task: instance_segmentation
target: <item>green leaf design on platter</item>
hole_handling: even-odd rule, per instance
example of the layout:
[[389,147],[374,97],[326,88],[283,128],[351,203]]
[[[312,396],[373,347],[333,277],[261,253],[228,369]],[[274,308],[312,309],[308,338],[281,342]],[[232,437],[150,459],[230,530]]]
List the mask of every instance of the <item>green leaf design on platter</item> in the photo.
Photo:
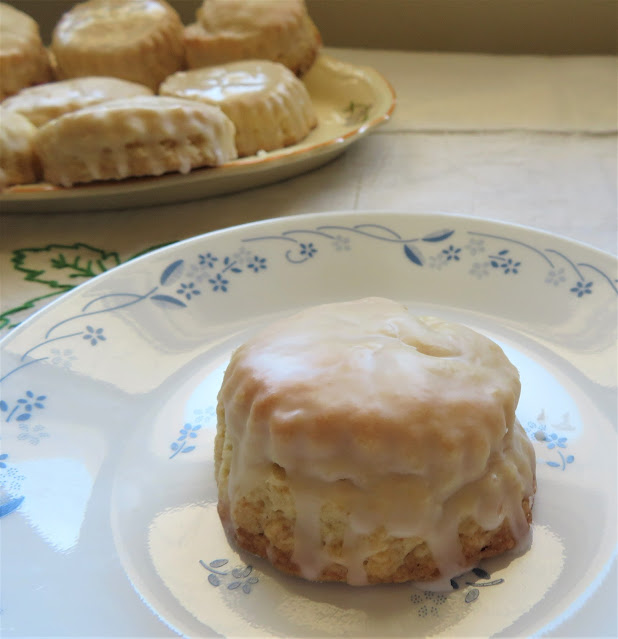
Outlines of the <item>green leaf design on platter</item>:
[[15,269],[25,274],[25,280],[45,284],[57,289],[68,290],[85,280],[100,274],[120,264],[121,260],[118,253],[114,251],[105,251],[80,242],[72,245],[53,244],[39,248],[30,248],[18,249],[13,252],[12,260]]

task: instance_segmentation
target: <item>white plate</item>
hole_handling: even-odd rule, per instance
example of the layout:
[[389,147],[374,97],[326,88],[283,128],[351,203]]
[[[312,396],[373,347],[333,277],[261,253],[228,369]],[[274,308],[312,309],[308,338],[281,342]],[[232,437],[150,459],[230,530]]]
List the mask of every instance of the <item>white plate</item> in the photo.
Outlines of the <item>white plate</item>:
[[11,187],[0,194],[0,206],[3,212],[56,212],[96,210],[138,207],[184,201],[233,192],[282,180],[319,167],[339,155],[348,147],[390,117],[395,107],[395,93],[388,81],[373,68],[345,63],[322,53],[303,79],[310,95],[318,118],[318,125],[301,143],[278,150],[234,161],[220,167],[197,169],[186,175],[176,173],[155,177],[138,178],[115,182],[103,182],[69,188],[54,187],[42,184]]
[[[2,528],[2,615],[4,636],[155,636],[159,635],[267,637],[528,635],[548,633],[562,636],[579,622],[594,635],[615,632],[615,605],[594,607],[612,587],[605,577],[616,561],[616,353],[617,297],[615,258],[582,245],[526,228],[458,216],[375,213],[337,213],[272,220],[229,229],[184,241],[125,264],[75,289],[28,320],[2,341],[2,451],[0,472]],[[458,589],[447,595],[419,591],[408,585],[356,588],[340,585],[311,584],[278,574],[263,561],[238,552],[228,544],[216,514],[212,459],[215,397],[230,351],[262,324],[312,304],[378,294],[404,301],[420,313],[433,313],[465,323],[499,341],[520,370],[524,386],[517,415],[530,434],[539,459],[532,548],[521,557],[486,561],[481,572],[458,578]]]

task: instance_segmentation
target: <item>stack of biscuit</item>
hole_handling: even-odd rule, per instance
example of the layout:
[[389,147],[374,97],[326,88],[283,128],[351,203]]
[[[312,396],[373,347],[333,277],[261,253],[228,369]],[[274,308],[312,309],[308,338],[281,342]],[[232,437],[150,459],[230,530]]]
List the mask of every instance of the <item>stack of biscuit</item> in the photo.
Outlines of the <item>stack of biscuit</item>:
[[42,42],[38,25],[28,14],[0,1],[0,188],[43,181],[63,188],[96,181],[190,171],[199,167],[216,167],[236,159],[293,145],[303,140],[318,123],[311,99],[301,77],[312,67],[321,45],[320,34],[308,15],[304,0],[204,0],[192,25],[184,26],[176,10],[164,0],[88,0],[74,5],[56,24],[48,51]]

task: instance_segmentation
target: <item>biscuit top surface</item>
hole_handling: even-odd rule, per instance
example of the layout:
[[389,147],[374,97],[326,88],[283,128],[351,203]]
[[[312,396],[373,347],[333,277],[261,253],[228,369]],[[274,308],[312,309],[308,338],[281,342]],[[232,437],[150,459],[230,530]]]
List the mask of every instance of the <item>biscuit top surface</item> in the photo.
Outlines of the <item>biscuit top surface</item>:
[[84,77],[38,85],[23,89],[17,94],[6,99],[3,103],[3,107],[26,116],[37,126],[41,126],[51,119],[67,112],[109,100],[142,95],[152,95],[152,90],[145,86],[117,78],[107,77]]
[[513,426],[520,389],[519,373],[495,343],[468,328],[429,317],[414,317],[399,303],[379,298],[370,298],[359,301],[318,306],[273,324],[241,346],[233,355],[220,392],[228,428],[236,439],[289,470],[333,480],[340,477],[362,482],[364,477],[384,473],[418,474],[449,483],[449,478],[464,483],[483,473],[488,457],[501,447],[506,432]]
[[24,46],[35,45],[40,42],[40,38],[38,25],[30,16],[8,4],[0,2],[0,52],[4,55],[8,55],[23,51]]
[[181,97],[202,99],[214,103],[220,103],[240,97],[251,96],[258,98],[262,95],[269,95],[280,86],[294,82],[300,82],[288,68],[279,63],[262,60],[245,60],[226,64],[179,72],[169,77],[162,85],[160,91],[164,93],[168,92]]
[[306,14],[306,8],[303,0],[206,0],[197,13],[198,21],[205,30],[214,33],[226,32],[231,34],[235,33],[240,35],[268,30],[272,27],[278,28],[300,23]]
[[170,18],[177,19],[177,15],[170,6],[160,0],[88,0],[75,6],[63,15],[54,30],[53,40],[61,44],[71,41],[79,40],[81,46],[99,47],[104,46],[124,46],[129,42],[149,36],[153,30],[158,28],[161,22]]
[[57,106],[76,101],[98,102],[107,99],[116,99],[141,95],[152,95],[152,90],[145,86],[140,84],[113,77],[103,77],[97,76],[76,78],[25,88],[17,95],[7,99],[2,106],[14,108],[18,105],[47,107],[48,106]]

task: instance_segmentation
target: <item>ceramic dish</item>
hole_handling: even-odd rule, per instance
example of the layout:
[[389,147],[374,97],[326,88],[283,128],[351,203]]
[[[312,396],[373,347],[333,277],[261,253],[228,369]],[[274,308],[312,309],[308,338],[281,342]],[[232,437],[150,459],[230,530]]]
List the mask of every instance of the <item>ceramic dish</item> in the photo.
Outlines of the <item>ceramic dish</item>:
[[[212,636],[245,637],[560,636],[585,628],[588,637],[615,633],[616,481],[616,259],[584,245],[522,227],[456,216],[374,213],[336,213],[294,217],[251,224],[190,239],[129,262],[73,290],[29,319],[0,342],[2,447],[0,466],[2,545],[2,636]],[[281,575],[263,561],[230,547],[218,519],[212,461],[216,395],[230,352],[259,326],[309,305],[379,294],[406,302],[413,310],[463,322],[497,340],[520,370],[523,388],[517,415],[534,443],[539,463],[532,546],[524,555],[486,561],[479,569],[459,577],[450,593],[434,593],[403,585],[359,588],[309,583]]]
[[286,148],[241,159],[216,168],[197,169],[186,175],[168,174],[158,177],[137,178],[116,182],[103,182],[66,189],[43,184],[11,187],[0,194],[0,207],[3,212],[42,212],[96,210],[136,207],[184,201],[233,192],[282,180],[316,168],[337,157],[351,144],[357,141],[390,116],[395,106],[395,94],[387,80],[373,68],[348,64],[328,55],[322,54],[304,79],[316,111],[319,125],[300,143]]

